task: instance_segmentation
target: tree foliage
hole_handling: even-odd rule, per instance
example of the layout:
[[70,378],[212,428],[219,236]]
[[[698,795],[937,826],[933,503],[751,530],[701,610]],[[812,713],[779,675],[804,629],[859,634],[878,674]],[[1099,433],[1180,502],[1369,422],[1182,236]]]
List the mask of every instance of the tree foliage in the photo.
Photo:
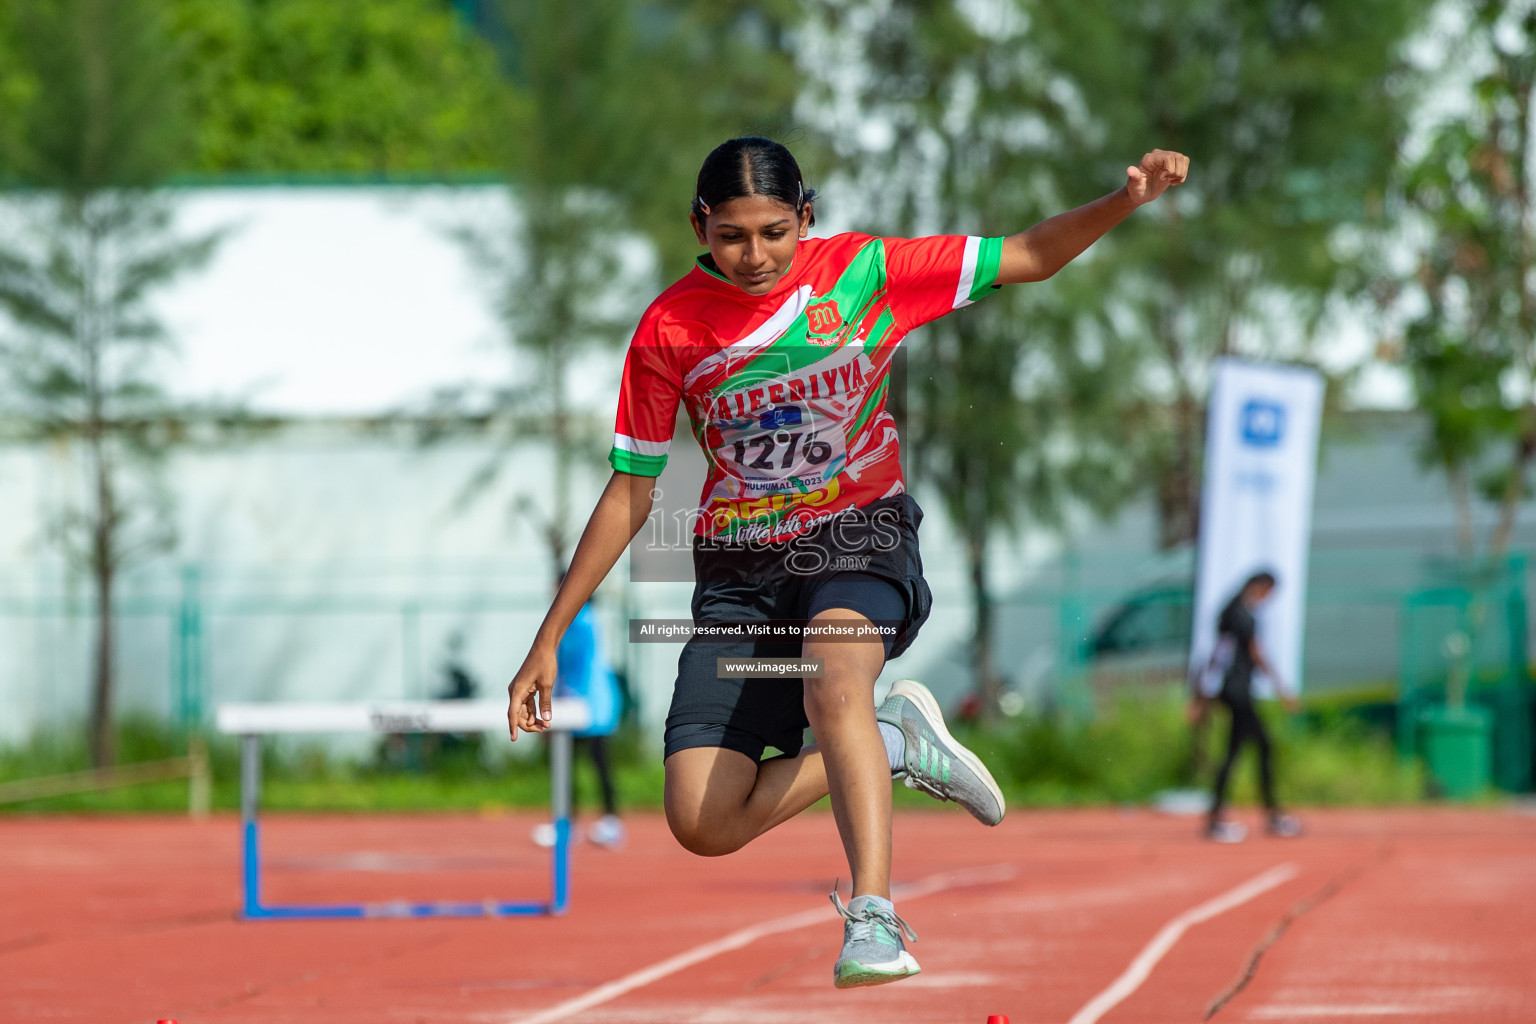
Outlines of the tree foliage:
[[[1536,229],[1531,171],[1536,152],[1531,126],[1533,89],[1536,85],[1536,4],[1477,1],[1458,8],[1468,22],[1461,38],[1446,45],[1446,67],[1470,69],[1473,86],[1462,108],[1432,124],[1422,154],[1402,168],[1402,197],[1424,242],[1394,297],[1408,307],[1405,353],[1420,404],[1431,420],[1424,457],[1447,472],[1461,506],[1461,542],[1467,555],[1473,552],[1470,508],[1474,484],[1500,509],[1486,546],[1493,561],[1506,552],[1520,503],[1529,492],[1527,477],[1536,449]],[[1487,470],[1480,480],[1471,479],[1481,467]]]
[[0,184],[15,176],[12,165],[19,153],[21,142],[21,114],[28,104],[36,86],[25,72],[20,55],[15,23],[17,8],[13,0],[0,3]]
[[[882,0],[860,5],[829,4],[821,11],[830,50],[818,63],[849,74],[828,76],[820,103],[847,178],[848,191],[862,198],[858,216],[874,234],[1015,233],[1060,210],[1061,183],[1053,179],[1041,157],[1059,119],[1048,98],[1049,78],[1031,52],[1026,20],[1006,5],[995,5],[990,20],[972,16],[959,4]],[[1104,441],[1107,397],[1114,395],[1106,364],[1086,359],[1069,343],[1055,346],[1068,333],[1047,328],[1072,285],[1068,282],[1007,290],[927,327],[906,344],[908,388],[892,390],[892,406],[905,417],[910,476],[939,494],[948,517],[964,539],[975,623],[973,667],[986,712],[995,713],[1006,678],[993,661],[994,614],[990,566],[994,536],[1026,525],[1059,528],[1074,505],[1110,509],[1127,495],[1131,479],[1120,454]],[[1109,177],[1099,194],[1120,184]]]
[[8,196],[0,238],[0,310],[9,316],[0,339],[6,406],[42,435],[67,442],[82,455],[79,499],[52,527],[71,562],[88,573],[96,594],[98,627],[90,715],[91,751],[97,765],[113,760],[114,586],[118,571],[137,554],[169,544],[171,529],[164,494],[152,469],[166,448],[165,421],[171,402],[158,383],[155,360],[169,342],[150,300],[157,288],[208,258],[216,238],[184,239],[175,232],[170,208],[153,187],[176,167],[185,137],[174,76],[165,67],[166,28],[160,6],[147,0],[61,0],[16,11],[21,71],[36,91],[18,121],[11,164],[31,189]]
[[1154,147],[1178,150],[1192,157],[1190,182],[1135,216],[1049,284],[1016,289],[932,326],[911,346],[913,468],[934,485],[970,546],[979,685],[990,696],[998,687],[986,650],[991,630],[985,570],[989,531],[1029,521],[1049,528],[1076,504],[1108,511],[1143,488],[1157,497],[1163,544],[1194,538],[1209,363],[1222,354],[1303,356],[1330,297],[1364,280],[1338,232],[1378,207],[1411,98],[1402,69],[1401,45],[1429,5],[1423,0],[1372,0],[1351,6],[1275,0],[1088,0],[1070,4],[1015,0],[984,4],[914,0],[867,0],[818,6],[828,39],[819,109],[838,124],[833,136],[857,191],[870,199],[865,219],[876,231],[1010,233],[1123,185],[1126,166]]
[[[538,522],[555,564],[564,563],[570,538],[569,473],[582,447],[566,399],[570,367],[585,351],[625,341],[646,299],[664,277],[680,274],[697,251],[686,217],[698,167],[707,151],[726,138],[748,132],[785,135],[798,93],[798,79],[787,47],[795,4],[783,1],[722,5],[704,0],[520,0],[505,5],[505,62],[523,102],[513,112],[509,179],[516,213],[509,233],[479,227],[464,234],[478,263],[489,272],[512,352],[535,359],[537,372],[496,387],[488,397],[501,437],[508,443],[528,436],[530,419],[555,443],[555,478],[537,499],[524,495],[519,501]],[[660,274],[636,274],[636,264],[649,254]],[[475,488],[493,479],[499,459],[472,481]],[[446,408],[462,407],[466,394],[444,395]]]
[[[1348,4],[1266,0],[1090,0],[1072,4],[1029,3],[1030,42],[1052,74],[1060,130],[1046,156],[1059,182],[1106,180],[1151,147],[1180,150],[1193,160],[1189,183],[1117,229],[1089,266],[1101,289],[1100,300],[1079,310],[1073,330],[1081,342],[1125,352],[1120,382],[1137,433],[1125,435],[1123,449],[1157,493],[1163,544],[1177,544],[1195,537],[1205,396],[1212,359],[1223,354],[1308,359],[1331,297],[1352,292],[1365,280],[1356,252],[1341,244],[1340,228],[1366,223],[1380,208],[1414,97],[1403,48],[1431,5],[1425,0],[1370,0]],[[1068,190],[1071,202],[1090,198]]]
[[[501,172],[514,139],[508,134],[510,111],[518,102],[490,43],[456,18],[448,4],[434,0],[369,0],[365,3],[318,0],[159,0],[150,6],[165,23],[157,41],[153,68],[173,80],[188,134],[172,170],[180,175],[451,175]],[[17,18],[38,5],[19,0],[0,0],[0,147],[10,137],[15,155],[15,124],[31,105],[50,102],[29,73]]]
[[177,43],[176,62],[186,82],[189,110],[198,128],[192,167],[203,172],[239,171],[272,174],[343,172],[378,174],[499,169],[509,140],[504,134],[506,106],[516,101],[505,87],[491,46],[456,19],[448,5],[434,0],[369,0],[365,4],[310,0],[170,0]]
[[3,155],[11,178],[77,198],[108,187],[141,187],[151,184],[186,155],[186,128],[174,71],[163,59],[169,48],[162,5],[138,1],[123,4],[84,0],[55,4],[25,4],[12,1],[0,23],[11,35],[3,44],[14,53],[14,61],[0,77],[13,101],[8,148]]

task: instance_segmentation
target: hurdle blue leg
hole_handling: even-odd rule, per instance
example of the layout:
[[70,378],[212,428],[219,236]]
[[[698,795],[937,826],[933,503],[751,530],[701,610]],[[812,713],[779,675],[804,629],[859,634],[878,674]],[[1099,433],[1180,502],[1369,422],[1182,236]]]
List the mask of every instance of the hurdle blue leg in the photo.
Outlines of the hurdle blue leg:
[[257,820],[260,785],[260,756],[259,737],[252,734],[242,735],[241,750],[241,798],[243,849],[242,871],[244,902],[243,915],[248,918],[261,916],[260,891],[259,825]]
[[551,737],[551,794],[552,816],[556,832],[556,839],[552,853],[552,894],[548,912],[555,914],[565,913],[569,900],[569,876],[573,739],[571,732],[557,731]]

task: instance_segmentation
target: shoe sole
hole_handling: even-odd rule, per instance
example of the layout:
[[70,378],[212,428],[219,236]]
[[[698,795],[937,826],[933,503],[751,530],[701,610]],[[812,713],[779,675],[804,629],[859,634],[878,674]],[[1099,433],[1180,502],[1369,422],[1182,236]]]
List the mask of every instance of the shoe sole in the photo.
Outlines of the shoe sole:
[[929,723],[952,750],[957,758],[971,770],[983,783],[998,805],[998,821],[982,823],[994,827],[1006,816],[1006,803],[1003,794],[985,765],[970,751],[950,734],[936,700],[925,685],[915,680],[903,679],[895,681],[889,695],[903,696],[913,701],[923,712]]
[[887,964],[877,965],[848,964],[846,968],[834,968],[834,987],[840,989],[873,986],[898,981],[921,973],[921,968],[909,952],[903,951],[898,959]]

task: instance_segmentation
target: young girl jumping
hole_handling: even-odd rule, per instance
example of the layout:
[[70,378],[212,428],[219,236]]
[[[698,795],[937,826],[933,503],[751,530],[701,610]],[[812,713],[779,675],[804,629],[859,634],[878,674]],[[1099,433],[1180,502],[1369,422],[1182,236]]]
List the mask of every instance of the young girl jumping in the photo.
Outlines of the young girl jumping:
[[[694,531],[694,636],[683,649],[665,733],[665,808],[670,829],[684,848],[704,856],[729,854],[828,795],[853,877],[849,903],[831,894],[846,930],[833,981],[841,988],[897,981],[921,970],[904,943],[917,939],[890,902],[891,780],[958,804],[988,826],[1004,817],[1004,797],[981,761],[949,734],[935,699],[919,682],[899,680],[877,710],[872,692],[885,663],[909,647],[932,605],[916,542],[922,512],[904,489],[897,427],[885,407],[892,355],[905,334],[1006,284],[1046,280],[1134,210],[1185,179],[1188,158],[1157,149],[1129,168],[1122,189],[1007,238],[949,236],[899,240],[852,233],[812,240],[815,196],[787,148],[762,138],[738,138],[716,147],[701,165],[689,220],[705,255],[645,311],[627,354],[611,462],[614,472],[575,550],[567,575],[510,687],[510,735],[548,730],[560,637],[652,512],[654,480],[666,465],[678,403],[685,405],[709,467]],[[801,747],[807,724],[817,742]]]

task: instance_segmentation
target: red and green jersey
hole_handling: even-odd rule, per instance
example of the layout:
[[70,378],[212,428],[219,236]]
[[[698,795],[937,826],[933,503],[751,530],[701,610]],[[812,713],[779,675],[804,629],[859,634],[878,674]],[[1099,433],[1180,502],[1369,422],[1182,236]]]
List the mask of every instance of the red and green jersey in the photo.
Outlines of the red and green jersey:
[[620,472],[656,477],[665,465],[679,401],[684,404],[709,465],[695,532],[761,542],[787,541],[818,519],[904,491],[897,427],[885,407],[892,355],[908,331],[972,302],[996,285],[1003,239],[960,236],[900,239],[845,234],[799,242],[792,265],[770,293],[753,297],[701,262],[657,299],[644,314],[627,353],[611,465]]

